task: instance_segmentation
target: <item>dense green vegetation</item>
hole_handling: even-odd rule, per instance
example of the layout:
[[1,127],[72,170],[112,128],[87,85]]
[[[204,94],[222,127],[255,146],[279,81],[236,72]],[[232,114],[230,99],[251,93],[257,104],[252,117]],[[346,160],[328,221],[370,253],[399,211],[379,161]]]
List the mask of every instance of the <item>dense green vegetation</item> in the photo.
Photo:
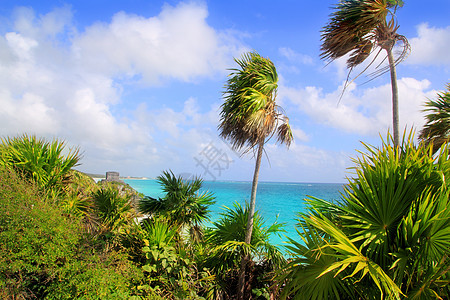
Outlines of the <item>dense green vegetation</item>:
[[[366,145],[366,152],[355,160],[355,177],[349,180],[341,199],[335,203],[315,198],[307,198],[308,210],[299,215],[298,240],[291,240],[288,246],[289,258],[285,259],[278,248],[268,242],[270,235],[283,232],[282,224],[267,225],[256,210],[254,216],[251,244],[244,242],[250,209],[248,204],[244,207],[237,203],[231,208],[224,208],[221,218],[206,229],[203,222],[209,219],[208,206],[215,201],[211,192],[200,193],[202,179],[186,181],[168,171],[157,178],[165,194],[163,198],[139,197],[131,188],[119,183],[96,183],[86,175],[72,169],[61,172],[50,171],[45,161],[64,161],[68,158],[61,153],[48,151],[47,147],[64,146],[60,141],[49,143],[35,137],[23,136],[8,140],[1,147],[0,186],[0,297],[6,299],[236,299],[242,256],[248,257],[244,294],[245,299],[443,299],[448,295],[450,234],[449,189],[450,166],[446,144],[433,156],[433,143],[414,145],[411,134],[398,148],[390,139],[377,148]],[[59,184],[51,185],[34,174],[60,174],[52,179]],[[41,160],[34,159],[47,151],[52,154]],[[17,158],[12,164],[10,152],[14,152]],[[135,220],[137,216],[145,217],[139,225]],[[30,147],[16,147],[25,144]]]
[[132,286],[141,280],[143,276],[142,271],[134,264],[126,258],[126,253],[119,249],[107,251],[91,242],[84,229],[81,218],[75,218],[66,213],[54,200],[40,190],[37,184],[28,180],[16,171],[0,166],[0,299],[71,299],[75,298],[98,299],[106,295],[119,299],[127,299],[132,293]]
[[[225,236],[224,232],[233,232],[243,239],[248,212],[237,206],[224,215],[224,219],[208,229],[205,238],[203,222],[208,219],[208,207],[215,201],[212,192],[200,193],[202,179],[186,181],[170,172],[164,172],[158,179],[166,196],[162,198],[140,197],[128,186],[118,183],[95,183],[91,178],[71,168],[79,163],[78,151],[64,151],[64,143],[56,140],[50,143],[32,136],[24,136],[4,139],[0,149],[0,297],[6,299],[203,299],[232,298],[236,290],[229,285],[235,277],[242,250],[228,246],[235,242],[236,236]],[[279,251],[267,242],[269,235],[279,230],[279,224],[267,228],[257,214],[252,247],[246,247],[254,259],[247,288],[250,294],[268,298],[271,279],[267,274],[283,262]],[[135,220],[138,216],[145,218],[139,225]]]
[[300,215],[299,222],[299,234],[303,243],[292,240],[289,248],[293,257],[289,264],[279,273],[279,279],[287,282],[282,298],[294,295],[300,299],[422,299],[443,299],[450,294],[449,285],[450,275],[449,271],[450,227],[449,192],[450,164],[448,160],[448,147],[441,148],[438,156],[433,156],[432,145],[413,145],[412,136],[398,147],[384,141],[380,148],[366,146],[367,153],[355,160],[356,177],[349,180],[341,200],[335,203],[313,198],[307,200],[309,205],[308,212]]

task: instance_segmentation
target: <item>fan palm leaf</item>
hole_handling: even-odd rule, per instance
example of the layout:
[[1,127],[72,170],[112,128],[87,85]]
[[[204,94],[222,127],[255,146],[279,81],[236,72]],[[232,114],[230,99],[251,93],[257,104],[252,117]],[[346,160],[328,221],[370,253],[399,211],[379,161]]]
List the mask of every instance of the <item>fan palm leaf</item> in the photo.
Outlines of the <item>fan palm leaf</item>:
[[209,192],[200,193],[199,191],[202,186],[203,181],[199,177],[189,181],[184,180],[181,176],[175,176],[172,171],[164,171],[161,175],[156,178],[166,196],[157,199],[147,196],[141,199],[139,203],[139,208],[142,213],[168,217],[172,223],[178,227],[180,233],[183,231],[188,231],[192,240],[199,241],[202,236],[202,231],[201,224],[209,219],[209,206],[215,202],[213,194]]
[[206,234],[207,242],[214,247],[211,260],[218,269],[232,269],[232,266],[236,267],[239,263],[240,259],[242,255],[250,255],[251,258],[256,261],[270,260],[277,266],[281,265],[284,259],[281,253],[277,247],[269,242],[270,236],[274,234],[279,234],[284,231],[283,226],[284,224],[276,222],[269,226],[264,225],[264,220],[260,214],[256,211],[254,217],[254,229],[252,232],[251,244],[245,243],[245,230],[248,218],[249,210],[249,204],[247,203],[244,209],[237,201],[232,208],[225,207],[220,219],[213,223],[213,227],[209,228]]
[[[293,256],[292,262],[280,278],[286,281],[286,288],[282,294],[286,296],[307,294],[309,298],[330,298],[375,299],[383,295],[390,299],[397,299],[406,295],[411,298],[422,299],[429,297],[443,298],[448,295],[449,269],[448,255],[450,248],[449,173],[448,146],[443,146],[438,156],[434,156],[430,145],[421,144],[416,147],[413,142],[413,131],[398,148],[390,143],[383,141],[381,147],[376,148],[366,145],[366,152],[356,159],[355,176],[345,187],[340,201],[333,203],[314,198],[307,199],[307,212],[300,215],[299,223],[303,244],[291,240],[289,248]],[[339,285],[328,277],[321,280],[320,276],[331,276],[342,283]]]
[[25,134],[21,136],[12,138],[7,137],[1,139],[3,145],[0,159],[0,163],[16,169],[23,173],[29,178],[35,181],[43,188],[56,195],[62,193],[62,189],[69,183],[72,176],[71,169],[78,165],[81,156],[78,149],[70,149],[65,155],[65,142],[56,140],[49,142],[42,138],[38,138],[35,136],[29,136]]
[[121,232],[124,226],[130,224],[132,220],[136,217],[134,210],[131,204],[131,195],[125,194],[124,195],[120,194],[119,189],[113,184],[107,184],[92,193],[92,198],[93,196],[95,210],[103,227],[103,230],[115,233]]

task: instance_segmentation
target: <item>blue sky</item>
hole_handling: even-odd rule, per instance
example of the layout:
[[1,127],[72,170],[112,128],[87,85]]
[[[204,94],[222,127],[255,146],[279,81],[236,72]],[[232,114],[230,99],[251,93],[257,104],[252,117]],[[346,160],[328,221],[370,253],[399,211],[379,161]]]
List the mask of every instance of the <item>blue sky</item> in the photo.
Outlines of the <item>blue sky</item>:
[[[327,23],[334,1],[225,1],[18,1],[2,0],[0,11],[0,136],[14,136],[26,133],[44,137],[64,139],[70,147],[79,147],[84,154],[79,170],[95,173],[117,170],[122,175],[156,177],[163,170],[171,169],[178,174],[197,174],[208,180],[251,180],[254,166],[251,153],[241,157],[230,149],[218,136],[217,128],[222,94],[229,70],[235,66],[233,58],[253,49],[275,63],[279,75],[278,102],[289,116],[295,139],[289,150],[272,143],[266,145],[266,154],[260,173],[260,180],[300,182],[345,182],[346,177],[351,175],[352,159],[362,147],[360,142],[378,145],[391,126],[391,99],[388,73],[367,83],[367,77],[361,76],[349,87],[339,103],[339,98],[347,73],[344,59],[328,64],[320,60],[320,31]],[[411,44],[411,55],[397,68],[400,100],[400,127],[420,129],[424,125],[423,103],[445,87],[450,80],[450,1],[438,0],[426,6],[423,1],[409,0],[397,13],[400,34],[405,35]]]

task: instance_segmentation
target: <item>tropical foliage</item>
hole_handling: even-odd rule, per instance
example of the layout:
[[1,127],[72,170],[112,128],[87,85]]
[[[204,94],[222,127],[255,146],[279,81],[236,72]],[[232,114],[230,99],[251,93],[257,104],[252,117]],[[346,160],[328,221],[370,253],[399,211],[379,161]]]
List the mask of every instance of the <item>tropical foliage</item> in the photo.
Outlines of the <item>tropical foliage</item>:
[[[394,141],[397,146],[399,143],[398,90],[395,66],[406,58],[409,53],[410,49],[409,43],[405,37],[397,33],[399,27],[396,21],[395,13],[398,7],[403,5],[403,1],[399,0],[345,0],[340,2],[334,7],[334,11],[330,17],[330,22],[322,29],[322,35],[321,58],[330,61],[340,58],[348,54],[347,65],[350,74],[355,67],[361,64],[375,51],[377,52],[369,65],[370,66],[380,54],[385,49],[389,64],[388,67],[377,70],[373,75],[377,76],[386,72],[390,69],[392,89],[393,121]],[[402,47],[398,55],[394,58],[393,49],[396,45]],[[366,67],[363,72],[368,68]]]
[[150,214],[154,216],[164,216],[178,228],[179,232],[188,231],[190,236],[193,241],[200,241],[202,237],[202,228],[201,226],[204,221],[208,220],[209,206],[215,202],[214,197],[211,193],[207,192],[199,193],[202,186],[203,180],[199,178],[195,178],[192,180],[185,180],[180,176],[175,176],[172,171],[164,171],[157,179],[162,188],[162,190],[166,195],[162,198],[154,198],[147,196],[141,199],[139,205],[140,211],[145,214]]
[[127,299],[139,293],[130,288],[139,284],[143,278],[143,272],[127,259],[123,252],[112,251],[107,253],[88,244],[86,233],[80,223],[80,219],[74,216],[67,218],[67,214],[42,191],[35,181],[30,181],[12,168],[0,165],[0,299],[103,299],[109,297],[116,299]]
[[289,247],[294,258],[280,274],[279,279],[287,283],[282,295],[285,299],[289,295],[311,299],[348,299],[373,299],[385,297],[389,299],[399,299],[406,296],[413,299],[426,299],[444,297],[450,292],[448,286],[450,280],[448,255],[450,248],[449,176],[448,147],[443,148],[438,157],[433,157],[431,148],[423,145],[415,146],[411,134],[409,138],[405,139],[399,148],[383,141],[380,149],[365,145],[367,153],[355,160],[356,177],[347,184],[341,200],[335,203],[313,198],[306,200],[309,205],[308,213],[300,214],[299,231],[303,244],[292,240]]
[[272,235],[284,232],[282,224],[276,222],[269,226],[265,226],[264,220],[256,210],[254,217],[254,229],[252,232],[251,244],[245,243],[245,230],[249,212],[249,205],[247,204],[244,209],[240,204],[236,202],[233,208],[224,207],[221,217],[218,221],[212,223],[212,227],[208,228],[206,235],[207,244],[210,249],[206,253],[203,264],[213,271],[219,284],[222,288],[224,294],[229,298],[236,292],[235,287],[237,283],[237,274],[242,256],[247,254],[250,258],[251,266],[247,275],[248,278],[245,290],[248,299],[252,296],[252,291],[263,291],[268,294],[273,293],[269,288],[273,282],[269,274],[281,266],[285,263],[284,258],[278,247],[270,243],[270,239]]
[[143,269],[148,275],[147,287],[165,299],[201,299],[200,295],[208,296],[212,289],[214,277],[206,270],[199,270],[195,261],[195,256],[177,239],[178,235],[177,228],[162,218],[158,218],[144,224],[147,239],[144,240],[145,245],[143,249],[146,259]]
[[100,188],[93,192],[92,196],[96,213],[102,226],[102,231],[117,233],[119,233],[123,227],[129,224],[136,216],[135,212],[131,204],[131,199],[132,195],[127,193],[121,193],[116,185],[111,183],[107,183]]
[[37,182],[39,186],[55,194],[59,194],[68,182],[69,184],[72,174],[71,169],[78,164],[81,157],[78,149],[70,149],[67,155],[63,154],[65,150],[65,143],[57,140],[51,142],[32,136],[24,135],[19,137],[9,138],[2,138],[0,164],[15,168],[18,171],[22,173],[28,178]]
[[425,103],[426,108],[424,111],[429,113],[425,116],[426,120],[426,123],[421,131],[419,135],[419,139],[423,140],[426,144],[433,143],[433,152],[436,152],[441,146],[443,144],[448,142],[450,138],[450,83],[448,83],[446,92],[441,92],[437,94],[437,100],[430,100]]
[[[256,195],[260,166],[265,143],[275,134],[279,143],[289,146],[294,137],[289,124],[289,119],[285,116],[281,107],[276,104],[276,99],[278,83],[278,77],[275,66],[268,58],[264,58],[254,51],[243,55],[241,59],[234,59],[240,68],[233,69],[227,82],[224,94],[224,102],[221,107],[219,128],[220,136],[229,141],[234,149],[238,151],[244,149],[245,151],[256,150],[256,159],[245,239],[245,243],[250,244],[251,242],[256,202]],[[242,257],[239,285],[239,299],[243,299],[245,274],[245,269],[250,257]]]

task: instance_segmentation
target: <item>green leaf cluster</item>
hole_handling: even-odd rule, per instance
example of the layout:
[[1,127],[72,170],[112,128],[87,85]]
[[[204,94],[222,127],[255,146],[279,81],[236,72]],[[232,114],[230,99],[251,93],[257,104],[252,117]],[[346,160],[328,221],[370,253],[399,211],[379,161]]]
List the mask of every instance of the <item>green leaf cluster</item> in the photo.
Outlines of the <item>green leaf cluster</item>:
[[122,251],[105,252],[94,247],[90,243],[80,219],[66,214],[62,208],[45,194],[34,180],[29,180],[20,175],[13,169],[0,165],[0,298],[5,299],[103,299],[107,298],[122,299],[128,299],[134,294],[140,294],[132,290],[142,279],[142,271],[124,256]]
[[0,145],[0,164],[14,168],[28,178],[34,180],[39,186],[55,195],[59,194],[72,177],[71,169],[77,165],[81,157],[78,149],[71,149],[65,154],[65,143],[57,140],[49,142],[42,138],[38,138],[34,136],[23,135],[18,137],[10,138],[2,138],[2,145]]
[[203,182],[199,177],[192,180],[185,180],[180,176],[175,176],[172,171],[164,171],[157,179],[165,195],[163,198],[156,199],[149,196],[140,199],[139,206],[140,213],[151,215],[155,217],[160,216],[164,216],[177,228],[180,234],[184,231],[189,232],[189,236],[193,242],[199,242],[202,238],[202,223],[209,219],[209,206],[215,202],[213,194],[209,192],[199,192]]
[[142,268],[147,276],[147,280],[145,288],[159,295],[165,299],[203,299],[212,293],[214,286],[214,277],[206,270],[199,270],[196,261],[196,256],[192,249],[186,246],[178,237],[177,228],[162,217],[152,220],[148,220],[144,223],[143,228],[146,234],[144,241],[145,245],[142,250],[146,259]]
[[235,291],[237,275],[241,261],[242,255],[248,255],[250,259],[247,269],[249,278],[254,278],[247,282],[247,286],[257,294],[264,295],[269,294],[269,288],[273,282],[270,274],[276,269],[280,268],[285,262],[284,258],[278,246],[274,245],[270,242],[270,237],[274,234],[280,234],[285,231],[283,228],[284,224],[276,222],[267,227],[264,220],[258,211],[255,212],[251,242],[251,244],[245,243],[245,233],[249,210],[249,203],[243,208],[239,203],[235,202],[232,208],[225,207],[220,219],[212,224],[212,227],[208,228],[205,235],[208,249],[205,250],[204,257],[202,264],[214,273],[218,282],[222,289],[232,295]]
[[298,298],[306,297],[310,299],[373,299],[383,297],[391,299],[400,299],[406,297],[416,299],[426,299],[444,297],[449,293],[448,284],[450,278],[448,256],[450,245],[449,179],[450,173],[447,146],[441,149],[440,155],[433,157],[431,147],[423,145],[415,146],[411,134],[400,146],[396,147],[387,142],[383,142],[380,148],[365,145],[367,153],[361,153],[361,157],[355,160],[356,177],[349,180],[341,199],[335,203],[313,198],[307,199],[308,213],[300,215],[299,224],[302,243],[291,240],[290,248],[293,258],[279,276],[279,280],[286,281],[286,287],[283,291],[283,297],[294,294]]

